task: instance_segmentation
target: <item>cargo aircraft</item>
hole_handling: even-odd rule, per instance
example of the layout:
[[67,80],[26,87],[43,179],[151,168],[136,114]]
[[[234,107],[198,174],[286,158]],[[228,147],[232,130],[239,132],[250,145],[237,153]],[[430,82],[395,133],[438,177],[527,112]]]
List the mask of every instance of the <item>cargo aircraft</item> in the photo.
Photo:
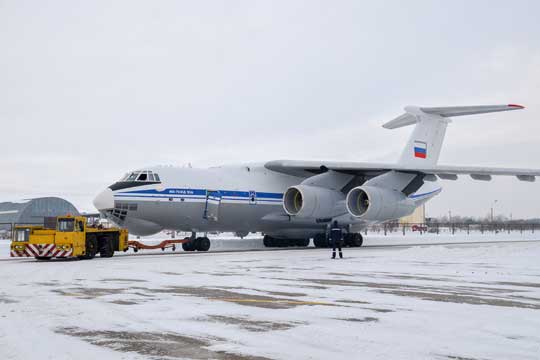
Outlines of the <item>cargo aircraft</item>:
[[441,192],[442,187],[438,180],[457,180],[459,175],[468,175],[474,180],[488,181],[495,175],[513,176],[522,181],[535,181],[535,177],[540,175],[540,169],[524,169],[437,165],[447,127],[452,117],[523,109],[523,105],[502,105],[445,107],[405,107],[405,113],[382,126],[388,129],[394,129],[414,124],[414,128],[397,164],[354,162],[277,160],[264,163],[206,168],[153,167],[132,171],[97,195],[93,204],[103,215],[118,225],[125,227],[133,234],[143,236],[154,234],[165,229],[192,232],[191,241],[183,245],[185,250],[207,251],[211,243],[204,234],[208,232],[234,232],[241,237],[251,232],[263,232],[265,246],[307,246],[313,237],[315,246],[324,248],[327,244],[325,234],[330,223],[335,219],[346,230],[345,241],[348,246],[361,246],[363,240],[359,231],[370,224],[380,223],[412,214],[414,210]]

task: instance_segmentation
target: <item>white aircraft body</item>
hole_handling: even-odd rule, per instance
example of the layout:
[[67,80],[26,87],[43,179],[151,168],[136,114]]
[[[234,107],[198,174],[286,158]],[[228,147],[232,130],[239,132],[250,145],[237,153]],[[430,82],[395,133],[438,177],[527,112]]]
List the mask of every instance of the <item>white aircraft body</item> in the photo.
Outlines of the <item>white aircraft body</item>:
[[183,245],[186,250],[208,250],[210,243],[206,237],[196,237],[196,233],[218,232],[236,232],[240,237],[254,231],[265,233],[265,246],[307,246],[312,237],[316,246],[327,246],[325,231],[334,219],[346,230],[345,241],[350,246],[359,246],[363,243],[359,231],[367,225],[396,219],[413,213],[415,209],[441,192],[442,188],[437,179],[455,180],[462,174],[470,175],[475,180],[491,180],[492,175],[511,175],[522,181],[534,181],[540,170],[459,166],[444,166],[437,163],[450,117],[522,109],[521,105],[494,105],[489,106],[441,107],[406,107],[403,115],[383,125],[388,130],[410,125],[415,127],[397,164],[353,162],[276,160],[265,163],[215,167],[206,169],[165,167],[154,167],[133,171],[97,195],[93,203],[102,214],[120,226],[126,227],[132,234],[146,236],[165,229],[192,232],[193,241]]

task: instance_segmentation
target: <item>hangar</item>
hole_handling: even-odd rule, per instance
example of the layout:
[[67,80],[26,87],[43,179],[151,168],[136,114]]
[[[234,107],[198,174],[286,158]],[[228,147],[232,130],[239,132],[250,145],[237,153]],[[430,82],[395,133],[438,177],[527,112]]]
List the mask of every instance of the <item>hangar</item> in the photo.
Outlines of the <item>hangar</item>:
[[78,211],[73,204],[64,199],[56,197],[42,197],[32,199],[24,200],[20,202],[6,202],[0,203],[0,230],[9,230],[12,224],[43,224],[45,217],[54,217],[68,214],[79,215]]

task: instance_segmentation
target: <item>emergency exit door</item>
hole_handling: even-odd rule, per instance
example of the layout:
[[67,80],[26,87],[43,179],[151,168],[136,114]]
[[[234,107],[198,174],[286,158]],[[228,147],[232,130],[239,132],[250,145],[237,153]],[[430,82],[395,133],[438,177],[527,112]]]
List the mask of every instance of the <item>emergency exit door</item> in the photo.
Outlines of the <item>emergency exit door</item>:
[[222,197],[220,192],[212,190],[207,190],[206,195],[205,210],[204,208],[203,218],[212,221],[218,221],[219,215],[219,209],[221,202]]

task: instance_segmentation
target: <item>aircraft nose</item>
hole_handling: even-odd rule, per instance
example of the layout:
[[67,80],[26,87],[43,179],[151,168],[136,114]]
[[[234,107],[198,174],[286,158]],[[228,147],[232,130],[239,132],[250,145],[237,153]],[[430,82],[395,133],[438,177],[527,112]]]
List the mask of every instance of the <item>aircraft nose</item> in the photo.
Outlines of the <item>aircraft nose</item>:
[[100,211],[108,209],[113,209],[114,207],[114,199],[112,190],[109,188],[107,188],[101,192],[97,195],[93,201],[94,206]]

